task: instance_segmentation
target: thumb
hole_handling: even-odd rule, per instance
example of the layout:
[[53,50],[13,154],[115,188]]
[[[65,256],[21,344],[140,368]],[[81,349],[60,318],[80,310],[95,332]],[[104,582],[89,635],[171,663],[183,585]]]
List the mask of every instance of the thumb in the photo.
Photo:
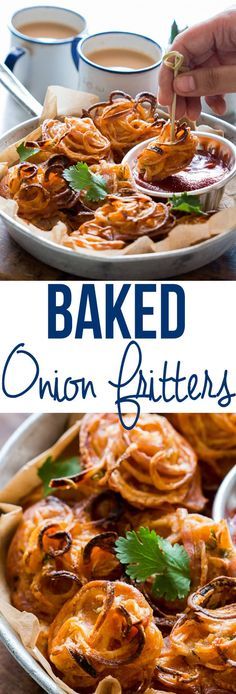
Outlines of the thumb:
[[175,92],[180,95],[203,96],[212,96],[220,94],[235,92],[236,90],[236,65],[228,66],[221,66],[195,69],[186,73],[180,75],[175,79],[173,84]]

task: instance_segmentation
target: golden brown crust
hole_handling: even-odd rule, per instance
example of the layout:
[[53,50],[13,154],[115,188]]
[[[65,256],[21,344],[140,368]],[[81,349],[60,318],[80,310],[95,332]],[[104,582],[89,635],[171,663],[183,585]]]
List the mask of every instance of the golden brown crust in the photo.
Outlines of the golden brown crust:
[[116,579],[121,573],[121,568],[114,554],[114,544],[118,534],[105,523],[105,519],[93,520],[91,506],[86,500],[70,508],[56,497],[47,497],[46,499],[35,504],[27,509],[9,547],[7,561],[7,574],[11,592],[11,598],[14,606],[21,610],[32,611],[39,617],[49,622],[58,611],[62,602],[70,598],[76,592],[83,582],[95,578],[111,577]]
[[98,162],[102,159],[109,157],[110,151],[110,142],[97,128],[94,124],[91,118],[64,117],[66,118],[62,121],[55,119],[48,119],[43,122],[42,129],[42,138],[38,142],[38,146],[43,150],[65,155],[73,162],[77,162],[82,161],[90,164]]
[[222,479],[236,462],[236,415],[234,414],[201,413],[197,414],[193,413],[175,413],[170,417],[173,424],[186,438],[190,442],[197,454],[199,459],[204,464],[204,468],[209,468],[209,474],[218,479]]
[[[124,429],[117,414],[92,414],[82,419],[75,451],[81,457],[82,472],[73,477],[73,496],[67,504],[62,499],[67,496],[68,479],[54,480],[62,498],[48,497],[28,507],[8,549],[7,572],[12,602],[18,609],[34,612],[42,623],[37,644],[44,656],[49,658],[56,674],[76,691],[90,694],[102,678],[110,674],[118,679],[125,694],[141,693],[151,686],[155,692],[173,691],[177,694],[223,694],[236,691],[234,678],[236,655],[236,552],[225,520],[217,522],[198,513],[189,513],[187,509],[204,503],[199,484],[197,459],[189,443],[177,432],[166,418],[158,415],[141,415],[135,427]],[[118,536],[124,536],[127,530],[138,530],[141,526],[149,528],[173,544],[178,543],[184,547],[190,559],[190,591],[188,599],[168,601],[153,594],[153,576],[136,588],[115,556],[115,543]],[[130,416],[125,415],[125,422],[128,427]],[[160,632],[165,636],[164,644]]]
[[156,660],[160,654],[162,643],[162,637],[152,618],[152,610],[143,596],[137,589],[121,582],[93,581],[84,586],[71,601],[65,604],[55,619],[50,629],[48,645],[49,659],[61,674],[62,679],[72,688],[83,690],[96,683],[104,677],[110,674],[118,678],[122,685],[123,691],[130,690],[134,691],[140,686],[139,692],[144,690],[151,679]]
[[188,672],[190,680],[195,678],[195,684],[202,687],[200,691],[206,692],[210,691],[210,687],[218,687],[218,691],[236,691],[234,678],[236,658],[236,578],[218,577],[190,596],[188,601],[189,609],[179,619],[166,642],[162,657],[158,667],[158,680],[170,685],[173,683],[174,674],[177,669],[182,669],[183,675]]
[[112,150],[116,160],[120,161],[126,152],[138,143],[148,139],[157,135],[160,131],[164,121],[160,119],[157,113],[157,103],[154,95],[144,93],[139,95],[134,99],[123,92],[112,92],[108,101],[98,104],[93,105],[85,114],[90,116],[97,127],[110,142]]
[[171,125],[168,121],[163,127],[158,137],[147,145],[137,157],[137,168],[139,173],[145,181],[149,182],[161,180],[177,173],[188,166],[192,160],[197,148],[198,140],[197,136],[190,132],[190,128],[185,125],[180,125],[177,121],[175,125],[175,142],[172,143],[170,138],[171,132]]
[[148,196],[136,193],[128,197],[122,197],[113,195],[109,195],[105,203],[94,211],[94,216],[83,224],[71,235],[67,245],[75,245],[81,247],[90,247],[96,250],[122,249],[129,243],[145,235],[153,239],[164,236],[167,234],[173,224],[173,221],[168,206],[161,202],[156,203]]

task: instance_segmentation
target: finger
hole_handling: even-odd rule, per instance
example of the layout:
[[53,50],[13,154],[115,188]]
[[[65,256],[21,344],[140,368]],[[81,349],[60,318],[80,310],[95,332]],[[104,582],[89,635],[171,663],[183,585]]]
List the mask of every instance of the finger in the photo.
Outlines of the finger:
[[158,94],[158,101],[160,105],[165,106],[169,106],[170,108],[173,98],[173,72],[163,64],[160,69],[159,75]]
[[[205,22],[188,29],[177,36],[172,45],[170,50],[175,50],[181,53],[184,57],[184,63],[186,67],[192,67],[197,64],[201,64],[212,57],[215,51],[214,41],[212,37],[212,28],[211,23]],[[170,106],[173,98],[173,72],[163,64],[161,67],[159,75],[159,86],[158,99],[160,104]]]
[[178,120],[183,117],[186,113],[187,108],[186,103],[186,99],[178,96],[176,102],[176,109],[175,116],[176,120]]
[[223,115],[226,111],[226,102],[223,96],[222,95],[219,95],[215,96],[209,96],[205,98],[206,102],[211,109],[216,113],[219,115]]
[[[211,65],[215,62],[228,65],[232,65],[236,63],[236,53],[235,49],[236,39],[236,9],[232,8],[214,17],[187,29],[178,35],[171,46],[171,50],[176,50],[183,54],[186,67],[191,69],[195,67],[197,68],[206,64]],[[160,93],[159,97],[161,105],[170,105],[173,97],[173,73],[166,66],[162,66],[160,73]],[[219,61],[219,55],[221,56]]]
[[189,119],[194,121],[198,119],[200,115],[201,111],[201,99],[198,97],[191,97],[187,99],[186,100],[186,115],[187,115]]
[[184,74],[178,75],[173,84],[175,92],[182,96],[215,96],[222,93],[230,93],[236,91],[236,65],[225,66],[219,66],[196,69]]

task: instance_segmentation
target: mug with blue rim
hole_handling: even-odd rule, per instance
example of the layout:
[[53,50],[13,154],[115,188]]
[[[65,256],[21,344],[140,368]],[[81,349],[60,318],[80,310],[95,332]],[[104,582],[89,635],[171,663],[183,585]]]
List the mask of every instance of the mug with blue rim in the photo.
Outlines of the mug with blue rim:
[[[78,57],[77,48],[78,44],[86,32],[86,19],[75,11],[60,7],[39,5],[20,9],[13,14],[9,27],[11,35],[11,49],[5,60],[7,66],[26,87],[36,99],[42,103],[44,99],[47,87],[51,85],[59,85],[72,88],[78,88]],[[68,38],[35,38],[21,32],[21,27],[37,23],[59,24],[68,29]]]
[[[79,88],[83,91],[91,92],[97,95],[101,101],[106,100],[112,90],[122,90],[134,97],[141,91],[145,91],[157,93],[158,75],[162,58],[162,50],[159,44],[152,39],[146,36],[130,32],[122,31],[108,31],[87,36],[78,44],[77,49],[79,61]],[[113,50],[120,49],[142,54],[144,54],[148,60],[148,66],[140,69],[125,67],[105,66],[95,62],[89,57],[98,54],[108,49]]]

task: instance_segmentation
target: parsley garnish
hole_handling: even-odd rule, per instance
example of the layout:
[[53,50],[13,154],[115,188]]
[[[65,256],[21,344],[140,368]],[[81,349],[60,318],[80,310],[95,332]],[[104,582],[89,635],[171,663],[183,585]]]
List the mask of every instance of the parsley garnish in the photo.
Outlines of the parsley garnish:
[[179,196],[174,194],[170,199],[172,205],[172,209],[177,211],[181,211],[189,214],[194,213],[198,215],[205,215],[201,208],[200,200],[198,196],[190,195],[183,193]]
[[37,473],[41,480],[43,484],[44,497],[53,492],[49,485],[52,479],[56,479],[60,478],[69,477],[78,473],[81,471],[81,466],[78,458],[74,457],[63,460],[58,459],[54,461],[51,457],[48,457],[41,467],[39,469]]
[[98,174],[93,173],[89,168],[87,164],[83,162],[78,162],[77,164],[70,167],[63,172],[63,176],[73,190],[78,191],[82,190],[86,191],[86,196],[85,196],[88,201],[97,201],[105,199],[107,197],[108,193],[106,181],[104,177]]
[[40,149],[35,147],[35,148],[25,145],[26,144],[22,142],[17,148],[17,151],[21,162],[23,162],[25,161],[36,154],[40,151]]
[[156,597],[163,597],[170,601],[177,599],[183,599],[188,595],[190,588],[190,563],[189,556],[184,547],[177,544],[171,545],[168,540],[164,539],[156,534],[154,530],[150,531],[148,528],[142,527],[137,531],[128,531],[125,538],[121,537],[116,541],[116,556],[122,564],[126,564],[126,573],[134,580],[142,582],[153,576],[154,580],[152,591]]

